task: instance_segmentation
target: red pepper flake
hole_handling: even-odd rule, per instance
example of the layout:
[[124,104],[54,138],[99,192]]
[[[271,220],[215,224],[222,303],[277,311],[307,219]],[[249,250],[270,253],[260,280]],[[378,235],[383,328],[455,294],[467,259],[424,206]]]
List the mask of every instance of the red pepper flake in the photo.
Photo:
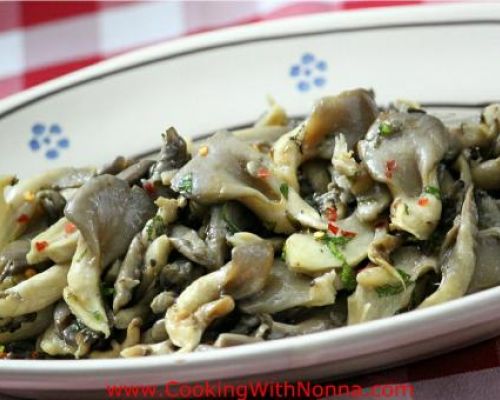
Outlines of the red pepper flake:
[[337,235],[339,231],[339,227],[338,227],[332,223],[334,222],[328,222],[328,229],[332,234]]
[[28,222],[30,218],[29,217],[27,214],[22,214],[17,218],[17,222],[20,223],[26,223]]
[[39,353],[37,351],[33,351],[31,354],[31,358],[34,359],[38,359],[39,357]]
[[326,211],[326,216],[329,222],[334,222],[337,220],[338,216],[337,211],[335,207],[328,207]]
[[67,224],[66,222],[64,229],[67,234],[71,234],[75,232],[77,229],[75,225],[73,223],[69,222]]
[[396,160],[389,160],[386,162],[385,175],[388,179],[391,179],[393,177],[393,173],[395,170],[397,166]]
[[357,234],[358,233],[350,231],[342,230],[341,233],[341,235],[347,238],[354,238]]
[[143,183],[143,187],[144,189],[148,194],[153,195],[155,193],[155,189],[154,184],[148,181],[147,181]]
[[427,206],[429,202],[429,199],[425,197],[421,197],[420,199],[419,197],[418,204],[420,206]]
[[46,241],[37,241],[39,242],[35,242],[35,246],[37,251],[40,252],[44,251],[48,246],[50,244]]
[[270,172],[267,168],[263,167],[260,167],[257,172],[257,177],[262,178],[267,178],[272,175],[271,174]]

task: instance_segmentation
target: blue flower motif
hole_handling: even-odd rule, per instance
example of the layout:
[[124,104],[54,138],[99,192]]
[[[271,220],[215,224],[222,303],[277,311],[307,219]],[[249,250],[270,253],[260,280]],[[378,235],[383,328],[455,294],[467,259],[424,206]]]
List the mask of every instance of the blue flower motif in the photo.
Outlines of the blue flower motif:
[[311,53],[304,53],[300,58],[299,63],[291,65],[289,73],[291,77],[296,80],[296,88],[301,92],[306,92],[315,87],[318,88],[325,86],[326,82],[326,78],[324,74],[327,70],[327,65],[326,61],[318,59]]
[[57,159],[59,156],[61,151],[70,147],[70,142],[68,138],[62,136],[63,130],[59,124],[55,123],[48,125],[40,123],[35,123],[31,129],[32,137],[28,143],[29,148],[34,152],[44,151],[44,155],[46,159],[51,160]]

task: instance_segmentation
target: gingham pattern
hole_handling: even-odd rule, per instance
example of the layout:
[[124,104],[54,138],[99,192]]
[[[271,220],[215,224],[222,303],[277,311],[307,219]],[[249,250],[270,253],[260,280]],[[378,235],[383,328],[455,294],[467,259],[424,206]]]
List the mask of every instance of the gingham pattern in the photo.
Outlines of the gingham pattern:
[[[423,3],[425,1],[363,1],[351,2],[343,1],[299,2],[280,0],[279,1],[197,2],[100,2],[96,1],[55,3],[51,2],[0,2],[0,98],[128,50],[172,38],[218,28],[308,13],[331,11],[335,12],[359,8]],[[465,349],[423,361],[396,368],[351,379],[350,383],[366,386],[385,383],[412,383],[415,387],[415,399],[429,400],[436,399],[500,399],[499,339],[493,339]]]
[[7,2],[0,0],[0,98],[131,49],[177,37],[218,28],[307,13],[347,10],[356,8],[419,3],[423,1],[369,1],[351,2],[343,1],[297,2],[284,0],[266,1],[197,1],[185,2],[175,1],[147,2],[139,1],[31,2]]

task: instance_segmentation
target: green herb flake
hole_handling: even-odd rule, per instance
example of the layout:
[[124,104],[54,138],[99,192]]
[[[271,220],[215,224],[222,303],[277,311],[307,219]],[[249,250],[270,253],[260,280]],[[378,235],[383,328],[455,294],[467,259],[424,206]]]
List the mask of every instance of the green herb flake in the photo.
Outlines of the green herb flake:
[[5,353],[5,346],[4,345],[0,345],[0,353]]
[[82,252],[77,260],[77,262],[78,262],[82,261],[85,256],[86,256],[88,250],[86,247],[83,252]]
[[101,321],[103,320],[103,316],[97,311],[93,311],[95,312],[92,312],[92,314],[95,320],[97,321]]
[[377,293],[379,297],[386,297],[395,295],[400,294],[404,289],[403,287],[400,283],[399,285],[385,285],[378,287],[375,288],[376,292]]
[[428,194],[430,194],[434,196],[438,199],[441,199],[441,194],[440,189],[434,186],[427,186],[424,188],[424,192]]
[[352,291],[356,288],[357,281],[356,280],[356,275],[352,267],[350,266],[346,263],[344,263],[341,271],[340,278],[342,282],[345,289]]
[[146,230],[149,242],[160,236],[164,234],[166,230],[166,227],[163,220],[161,216],[157,215],[148,223]]
[[391,285],[387,284],[376,288],[375,289],[379,297],[386,297],[396,295],[402,293],[405,289],[405,287],[409,285],[412,281],[410,275],[401,269],[397,269],[398,274],[400,275],[404,283],[404,285],[400,283],[396,285]]
[[281,259],[282,261],[286,261],[286,248],[287,247],[283,246],[281,254]]
[[184,176],[181,179],[178,185],[177,186],[178,191],[183,194],[190,194],[192,193],[193,185],[193,178],[192,173],[189,173]]
[[344,254],[343,254],[341,250],[352,238],[341,236],[333,236],[325,235],[321,240],[325,243],[329,250],[334,256],[336,258],[342,262],[342,269],[340,274],[340,278],[343,284],[344,288],[351,291],[355,289],[356,285],[356,278],[355,273],[352,267],[348,264]]
[[394,132],[394,130],[392,124],[388,121],[382,121],[379,126],[379,135],[385,137],[391,136]]
[[284,199],[288,199],[289,188],[288,184],[284,183],[282,184],[281,184],[279,189],[280,189],[281,194],[286,198]]
[[101,284],[101,292],[104,298],[105,297],[113,297],[115,293],[115,289],[114,287],[110,287],[102,286]]
[[409,274],[404,271],[400,269],[396,269],[396,270],[403,280],[406,286],[412,282],[411,277]]
[[405,203],[404,206],[405,210],[405,214],[408,215],[410,215],[409,211],[409,207],[408,204]]

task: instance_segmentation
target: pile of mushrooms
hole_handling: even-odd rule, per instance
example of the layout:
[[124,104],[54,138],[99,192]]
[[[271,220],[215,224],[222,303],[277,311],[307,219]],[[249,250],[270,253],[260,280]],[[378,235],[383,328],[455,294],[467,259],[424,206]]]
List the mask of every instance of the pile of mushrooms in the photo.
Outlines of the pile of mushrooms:
[[11,175],[0,177],[0,353],[3,358],[91,358],[132,357],[210,350],[321,331],[387,317],[418,308],[434,306],[499,284],[500,230],[500,104],[488,105],[475,120],[441,119],[414,103],[399,101],[384,108],[377,106],[372,91],[357,89],[319,100],[306,120],[291,119],[274,101],[253,127],[235,131],[221,131],[208,138],[188,143],[171,127],[165,132],[160,154],[156,159],[132,160],[120,157],[102,168],[60,168],[20,182]]

